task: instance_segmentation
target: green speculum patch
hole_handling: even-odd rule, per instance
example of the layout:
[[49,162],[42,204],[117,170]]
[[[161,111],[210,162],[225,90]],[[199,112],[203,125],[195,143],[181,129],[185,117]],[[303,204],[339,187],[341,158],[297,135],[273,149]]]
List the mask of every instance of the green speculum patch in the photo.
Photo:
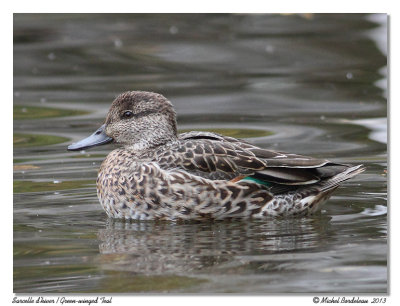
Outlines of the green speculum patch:
[[13,107],[13,116],[14,120],[29,119],[33,119],[48,118],[57,117],[74,116],[87,114],[90,112],[78,110],[62,109],[45,107],[27,106],[22,106],[18,105]]
[[241,129],[219,128],[211,128],[206,129],[198,128],[200,129],[195,128],[197,129],[185,129],[178,131],[181,133],[193,131],[199,131],[212,132],[220,134],[226,136],[237,138],[244,138],[263,137],[268,136],[274,134],[273,132],[265,130],[251,129]]
[[14,148],[30,147],[37,146],[43,146],[56,144],[66,142],[70,139],[67,138],[58,136],[51,135],[31,134],[14,133],[13,136],[13,144]]

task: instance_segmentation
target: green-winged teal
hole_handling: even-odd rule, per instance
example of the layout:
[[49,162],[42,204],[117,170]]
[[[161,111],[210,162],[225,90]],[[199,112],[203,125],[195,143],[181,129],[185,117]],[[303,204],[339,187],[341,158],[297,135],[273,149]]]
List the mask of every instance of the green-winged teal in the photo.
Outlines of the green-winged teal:
[[93,134],[87,138],[69,146],[68,150],[79,150],[112,142],[123,145],[109,153],[100,168],[97,180],[97,192],[99,200],[109,217],[118,218],[147,220],[156,219],[176,220],[181,219],[219,219],[241,217],[261,218],[268,216],[281,216],[304,215],[316,212],[342,182],[364,171],[363,165],[352,166],[334,163],[327,160],[259,148],[244,141],[210,132],[190,132],[177,135],[176,113],[171,103],[162,95],[149,92],[134,91],[121,94],[113,102],[103,125]]

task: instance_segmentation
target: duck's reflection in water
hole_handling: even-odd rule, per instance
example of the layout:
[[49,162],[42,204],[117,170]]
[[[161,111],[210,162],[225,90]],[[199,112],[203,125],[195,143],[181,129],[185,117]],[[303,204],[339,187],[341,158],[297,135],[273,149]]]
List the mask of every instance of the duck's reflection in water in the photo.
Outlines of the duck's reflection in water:
[[283,260],[288,260],[287,254],[296,252],[311,253],[324,247],[329,235],[329,217],[319,216],[295,219],[271,219],[252,221],[246,220],[199,223],[143,222],[120,222],[109,220],[105,228],[98,232],[100,256],[104,268],[110,270],[126,271],[149,275],[154,274],[211,273],[225,270],[243,264],[254,268],[254,263],[260,267],[266,264],[272,268],[274,263],[281,265]]

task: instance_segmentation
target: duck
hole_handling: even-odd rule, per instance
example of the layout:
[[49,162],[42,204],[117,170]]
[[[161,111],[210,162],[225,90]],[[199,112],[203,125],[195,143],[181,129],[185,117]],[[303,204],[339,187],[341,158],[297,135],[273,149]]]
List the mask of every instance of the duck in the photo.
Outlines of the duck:
[[256,218],[306,216],[320,211],[322,205],[343,182],[363,172],[365,168],[362,164],[354,165],[337,163],[327,160],[261,148],[246,141],[212,132],[192,131],[179,134],[177,128],[177,116],[171,102],[161,94],[143,91],[129,91],[119,95],[112,103],[103,125],[87,138],[68,146],[68,151],[80,151],[93,147],[113,143],[120,145],[108,154],[99,169],[96,185],[99,201],[109,218],[131,220],[216,220],[242,218]]

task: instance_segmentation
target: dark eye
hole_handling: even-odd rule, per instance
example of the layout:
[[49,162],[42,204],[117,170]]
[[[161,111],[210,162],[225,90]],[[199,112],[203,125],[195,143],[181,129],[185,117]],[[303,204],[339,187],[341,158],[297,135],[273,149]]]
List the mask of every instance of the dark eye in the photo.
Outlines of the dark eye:
[[127,119],[132,118],[134,114],[133,113],[132,111],[125,111],[122,116],[122,118]]

